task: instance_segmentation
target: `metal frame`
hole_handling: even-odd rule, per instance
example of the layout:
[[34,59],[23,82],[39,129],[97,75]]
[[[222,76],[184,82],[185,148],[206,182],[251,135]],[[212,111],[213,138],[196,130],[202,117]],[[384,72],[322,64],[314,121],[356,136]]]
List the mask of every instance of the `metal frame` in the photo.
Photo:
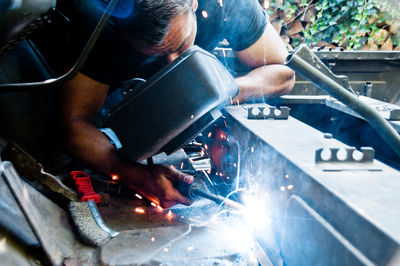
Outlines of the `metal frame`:
[[[346,145],[334,139],[325,139],[323,133],[291,117],[287,120],[247,120],[245,109],[233,106],[226,108],[226,114],[229,133],[228,138],[240,139],[242,157],[248,159],[242,163],[241,172],[241,177],[250,180],[252,186],[261,186],[265,192],[271,195],[270,207],[274,222],[272,226],[284,260],[298,254],[297,263],[306,265],[318,257],[321,261],[344,265],[360,264],[354,258],[359,254],[376,264],[387,264],[400,244],[400,230],[397,224],[400,218],[400,197],[398,193],[400,186],[400,172],[376,160],[372,162],[383,171],[365,171],[349,170],[334,172],[327,172],[315,166],[315,151],[323,147],[349,148]],[[339,257],[332,257],[329,252],[336,249],[339,244],[336,235],[328,234],[329,230],[315,232],[307,230],[307,239],[297,239],[297,235],[291,235],[290,241],[296,241],[305,245],[296,247],[299,253],[294,254],[289,250],[284,250],[285,244],[281,234],[290,228],[283,225],[284,220],[292,215],[284,210],[293,194],[298,197],[329,224],[345,242],[355,248],[356,253],[349,248],[347,253]],[[326,240],[310,253],[301,253],[311,251],[305,249],[308,244],[316,244],[321,238]],[[310,223],[318,223],[316,219],[311,219]],[[312,228],[309,224],[302,229]]]

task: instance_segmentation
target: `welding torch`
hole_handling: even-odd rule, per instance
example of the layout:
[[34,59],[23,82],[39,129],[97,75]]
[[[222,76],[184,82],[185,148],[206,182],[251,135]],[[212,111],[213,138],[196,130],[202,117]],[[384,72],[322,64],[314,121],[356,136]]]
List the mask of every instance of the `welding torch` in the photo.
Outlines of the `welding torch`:
[[[242,205],[242,204],[224,197],[207,192],[201,189],[200,188],[198,184],[189,184],[185,182],[180,182],[175,186],[179,193],[188,198],[192,200],[195,199],[200,196],[201,197],[208,199],[215,202],[215,203],[219,205],[223,205],[237,210],[242,210],[244,209],[244,205]],[[154,162],[152,157],[151,157],[147,159],[148,166],[149,165],[154,165]]]
[[194,199],[198,197],[202,197],[210,200],[215,202],[215,203],[219,205],[223,205],[237,210],[242,210],[244,209],[244,205],[242,205],[242,204],[224,197],[207,192],[201,189],[200,188],[198,184],[188,184],[182,182],[178,184],[177,188],[180,193],[185,196],[191,199]]

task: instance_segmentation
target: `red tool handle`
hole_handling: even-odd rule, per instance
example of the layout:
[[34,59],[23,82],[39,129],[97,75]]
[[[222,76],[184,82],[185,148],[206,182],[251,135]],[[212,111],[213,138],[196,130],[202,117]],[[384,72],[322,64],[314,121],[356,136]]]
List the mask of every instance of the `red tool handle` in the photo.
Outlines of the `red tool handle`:
[[82,171],[71,171],[70,174],[71,178],[74,180],[76,189],[78,193],[78,196],[81,197],[81,202],[86,201],[93,200],[96,204],[100,202],[101,198],[98,194],[94,192],[90,179],[89,175],[86,173]]

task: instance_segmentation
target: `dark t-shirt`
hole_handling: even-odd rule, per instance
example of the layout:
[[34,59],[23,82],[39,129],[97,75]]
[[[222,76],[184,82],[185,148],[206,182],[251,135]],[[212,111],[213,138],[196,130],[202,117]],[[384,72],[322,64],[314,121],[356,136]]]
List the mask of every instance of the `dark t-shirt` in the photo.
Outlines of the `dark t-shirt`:
[[[248,48],[260,38],[265,29],[268,19],[267,15],[260,5],[257,0],[198,0],[199,4],[196,14],[198,26],[195,44],[208,51],[216,47],[219,42],[226,39],[233,50],[238,51]],[[138,77],[147,79],[161,68],[164,63],[160,58],[141,55],[132,48],[120,33],[112,20],[110,20],[81,71],[84,74],[100,82],[116,87],[120,86],[123,81]],[[105,6],[104,1],[94,0],[80,0],[77,5],[77,11],[73,20],[73,31],[72,42],[74,51],[79,54],[101,16]]]

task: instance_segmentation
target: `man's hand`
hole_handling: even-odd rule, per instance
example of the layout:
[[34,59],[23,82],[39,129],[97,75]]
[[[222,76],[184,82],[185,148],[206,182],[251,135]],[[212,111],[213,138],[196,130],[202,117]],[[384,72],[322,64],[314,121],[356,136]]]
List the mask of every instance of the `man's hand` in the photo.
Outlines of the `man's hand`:
[[179,193],[176,187],[180,183],[193,184],[193,176],[184,174],[173,168],[162,165],[147,165],[135,164],[122,176],[121,177],[121,182],[144,195],[147,198],[158,204],[164,208],[168,208],[176,204],[190,205],[193,202],[188,198]]
[[184,174],[176,170],[165,166],[157,165],[148,166],[137,163],[129,162],[120,157],[115,148],[109,141],[92,123],[95,116],[99,111],[107,95],[108,90],[108,86],[91,79],[83,74],[78,74],[71,80],[65,84],[60,88],[58,105],[60,109],[60,125],[61,129],[60,134],[63,138],[65,147],[69,154],[89,167],[97,172],[107,176],[114,174],[120,175],[120,181],[141,193],[148,198],[163,207],[167,208],[179,203],[190,205],[191,201],[179,193],[174,186],[180,182],[193,183],[193,177]]

